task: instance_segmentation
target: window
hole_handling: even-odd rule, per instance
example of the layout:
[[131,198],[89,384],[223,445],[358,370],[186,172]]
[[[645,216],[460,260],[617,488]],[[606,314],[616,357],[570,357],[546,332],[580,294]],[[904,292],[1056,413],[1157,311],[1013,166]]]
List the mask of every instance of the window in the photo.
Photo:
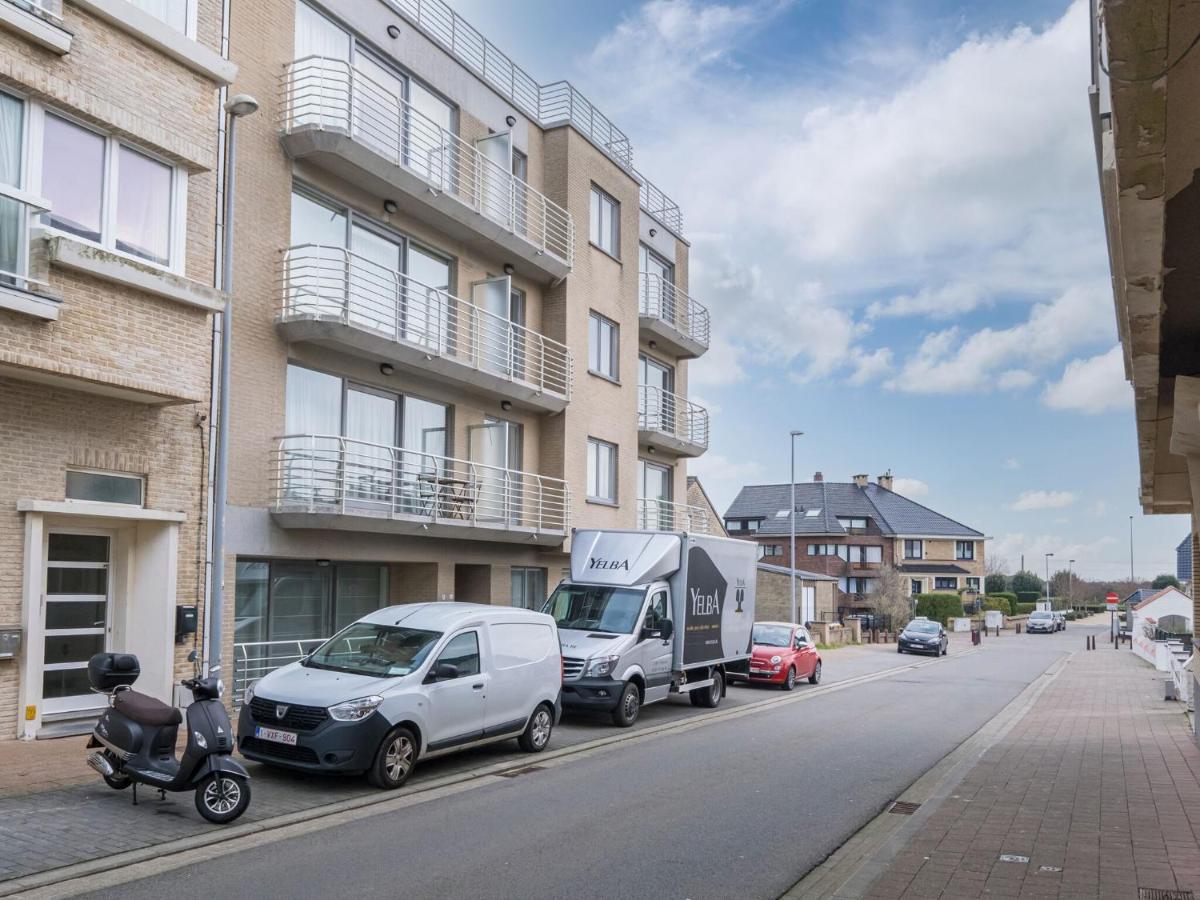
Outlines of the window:
[[846,529],[865,529],[867,526],[867,519],[859,517],[842,517],[838,516],[837,520],[842,527]]
[[[0,92],[0,184],[20,189],[23,183],[22,170],[22,160],[24,141],[24,102]],[[26,207],[14,199],[9,198],[0,193],[0,283],[11,283],[14,276],[24,276],[27,261],[23,252],[26,217]]]
[[815,518],[821,514],[821,508],[815,508],[811,509],[804,510],[804,516],[807,518]]
[[910,582],[910,592],[911,596],[917,596],[923,593],[923,583],[921,579],[912,579]]
[[193,36],[193,28],[195,8],[193,0],[130,0],[133,4],[173,28],[189,37]]
[[617,498],[616,480],[617,450],[616,445],[589,437],[587,452],[587,496],[589,500],[611,503],[615,503]]
[[841,545],[833,544],[808,544],[808,555],[813,556],[830,556],[841,555],[840,551],[844,549]]
[[434,664],[434,669],[443,664],[447,664],[455,666],[457,670],[456,678],[478,675],[480,671],[480,662],[477,632],[469,631],[457,635],[449,641]]
[[590,239],[593,244],[613,256],[619,258],[619,202],[593,184],[591,189],[590,204]]
[[956,541],[956,559],[963,560],[973,560],[975,546],[974,541]]
[[783,548],[781,544],[770,544],[768,545],[762,545],[763,553],[763,557],[781,557]]
[[588,367],[590,372],[616,381],[619,376],[619,327],[616,323],[593,311],[589,316],[589,358]]
[[119,141],[47,112],[42,121],[43,143],[41,151],[41,193],[51,204],[46,223],[52,228],[161,267],[181,268],[182,254],[176,249],[182,232],[185,176],[177,169]]
[[939,576],[934,578],[934,586],[935,590],[957,590],[958,586],[958,581],[957,577],[943,577]]
[[547,570],[543,568],[525,567],[515,567],[511,568],[512,606],[540,611],[545,602],[547,595],[546,589],[547,575]]
[[973,591],[978,592],[980,589],[980,579],[977,577],[966,577],[966,583],[967,589]]
[[874,545],[838,545],[838,554],[842,559],[852,563],[880,563],[882,559],[882,548]]
[[70,500],[127,504],[137,506],[143,505],[143,480],[139,477],[69,470],[66,474],[66,484],[65,497]]
[[923,540],[904,540],[904,558],[909,559],[923,559]]
[[874,592],[876,585],[876,579],[860,577],[843,577],[839,579],[839,587],[844,593],[857,594],[868,594]]
[[322,640],[373,611],[389,604],[389,571],[387,565],[358,563],[344,564],[238,559],[236,566],[235,597],[235,643],[275,640]]

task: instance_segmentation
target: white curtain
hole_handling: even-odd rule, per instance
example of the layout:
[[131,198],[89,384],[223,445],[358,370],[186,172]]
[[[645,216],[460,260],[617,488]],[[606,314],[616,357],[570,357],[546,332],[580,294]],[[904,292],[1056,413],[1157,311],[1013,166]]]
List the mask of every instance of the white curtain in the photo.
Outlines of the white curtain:
[[161,265],[168,265],[170,252],[172,168],[126,147],[121,146],[118,165],[117,248]]
[[[21,161],[23,117],[23,105],[21,101],[4,94],[0,94],[0,183],[17,187],[21,186]],[[0,197],[0,273],[16,273],[20,264],[18,252],[25,224],[22,220],[22,206],[12,199]]]
[[349,108],[350,76],[349,67],[338,62],[348,63],[351,53],[351,36],[303,2],[297,2],[294,37],[294,59],[298,61],[318,57],[299,64],[293,73],[291,101],[293,126],[319,122],[326,126],[348,127],[350,112]]

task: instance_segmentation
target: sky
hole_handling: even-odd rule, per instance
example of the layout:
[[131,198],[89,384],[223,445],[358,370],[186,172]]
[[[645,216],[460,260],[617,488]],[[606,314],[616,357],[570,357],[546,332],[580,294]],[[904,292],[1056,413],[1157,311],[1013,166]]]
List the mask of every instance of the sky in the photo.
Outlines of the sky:
[[456,9],[542,83],[567,78],[632,139],[635,165],[680,205],[690,246],[690,293],[712,312],[713,346],[689,371],[690,394],[712,414],[711,449],[690,465],[722,513],[743,484],[789,480],[789,431],[795,428],[798,481],[820,470],[828,481],[892,471],[900,492],[989,535],[988,555],[1043,573],[1046,552],[1089,579],[1129,577],[1131,515],[1133,567],[1139,578],[1174,570],[1174,548],[1189,530],[1186,517],[1141,515],[1133,406],[1117,339],[1088,107],[1087,0],[740,0],[570,0],[451,0]]

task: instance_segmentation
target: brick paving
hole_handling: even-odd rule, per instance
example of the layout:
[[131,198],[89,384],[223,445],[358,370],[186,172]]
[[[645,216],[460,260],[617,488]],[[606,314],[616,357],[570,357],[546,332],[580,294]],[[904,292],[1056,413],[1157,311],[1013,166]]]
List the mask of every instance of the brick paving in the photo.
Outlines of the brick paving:
[[[981,757],[951,796],[940,802],[865,895],[873,900],[992,897],[1137,900],[1139,889],[1194,891],[1200,899],[1200,750],[1177,703],[1163,701],[1163,677],[1127,651],[1106,650],[1101,642],[1097,651],[1079,651],[1012,730]],[[1001,856],[1028,857],[1028,861],[1001,861]]]

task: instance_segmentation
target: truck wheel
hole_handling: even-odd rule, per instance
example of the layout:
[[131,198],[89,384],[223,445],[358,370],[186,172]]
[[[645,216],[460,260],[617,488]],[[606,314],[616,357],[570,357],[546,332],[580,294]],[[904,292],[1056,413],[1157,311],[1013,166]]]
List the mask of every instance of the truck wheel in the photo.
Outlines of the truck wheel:
[[702,708],[714,708],[719,705],[723,691],[724,681],[722,674],[714,669],[712,677],[713,682],[708,688],[691,691],[690,698],[693,705]]
[[627,682],[622,690],[617,706],[611,714],[612,722],[619,727],[631,727],[636,721],[640,711],[641,695],[637,685],[632,682]]

